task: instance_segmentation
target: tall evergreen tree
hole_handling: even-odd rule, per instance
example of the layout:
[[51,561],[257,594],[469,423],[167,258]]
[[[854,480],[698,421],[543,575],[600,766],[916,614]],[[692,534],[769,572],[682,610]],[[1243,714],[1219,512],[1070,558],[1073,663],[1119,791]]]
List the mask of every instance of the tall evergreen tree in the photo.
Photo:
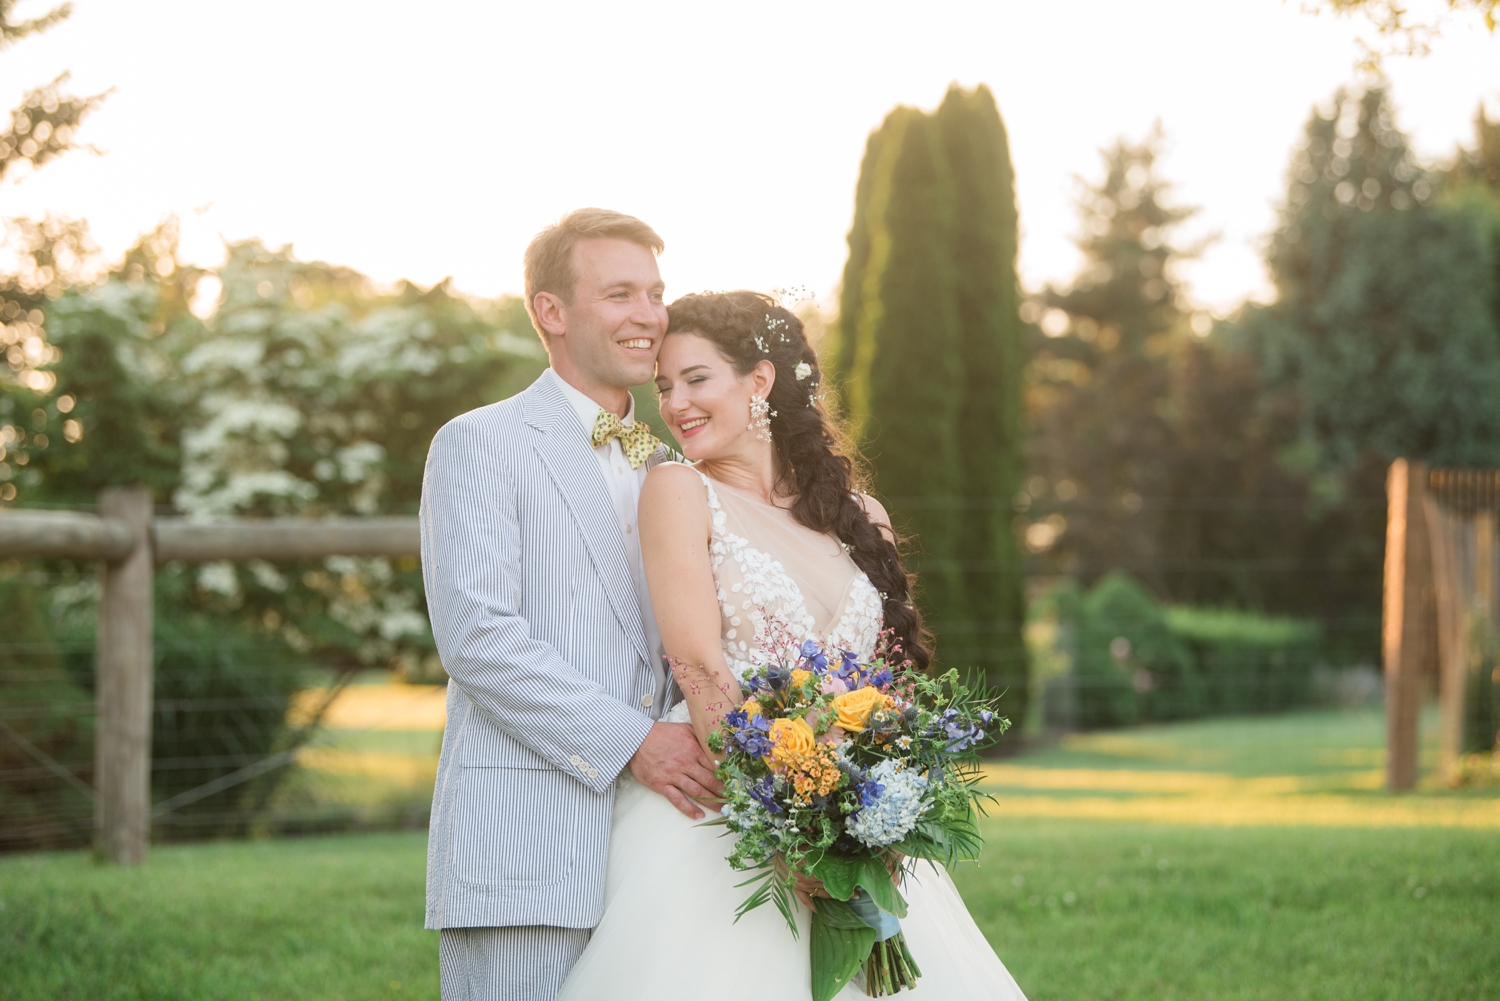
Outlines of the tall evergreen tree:
[[[964,662],[980,665],[992,684],[1018,694],[1014,702],[1023,705],[1028,665],[1020,628],[1025,616],[1025,568],[1012,522],[1012,500],[1019,487],[1024,446],[1021,403],[1025,332],[1018,313],[1019,293],[1016,271],[1018,220],[1007,134],[990,90],[982,85],[972,91],[951,87],[936,114],[952,171],[955,205],[953,245],[958,321],[958,354],[962,367],[963,386],[954,436],[959,452],[962,503],[955,519],[955,553],[960,559],[964,600],[940,618],[951,660],[962,654]],[[966,612],[966,622],[956,621],[959,606]]]
[[966,92],[955,86],[935,114],[897,107],[869,139],[858,185],[838,326],[824,348],[851,430],[873,463],[876,490],[888,503],[899,528],[912,537],[922,607],[944,665],[981,668],[991,683],[1009,690],[1005,711],[1017,720],[1024,714],[1027,694],[1025,656],[1019,633],[1024,616],[1022,578],[1008,510],[1019,470],[1021,325],[1017,316],[1016,219],[1013,178],[1004,126],[988,89]]
[[1104,153],[1106,173],[1101,184],[1086,188],[1079,202],[1084,231],[1078,243],[1087,265],[1069,290],[1048,289],[1042,300],[1066,322],[1049,318],[1033,361],[1032,378],[1047,406],[1037,417],[1031,466],[1041,479],[1034,500],[1061,501],[1067,511],[1053,511],[1043,531],[1031,533],[1033,548],[1049,551],[1048,563],[1091,580],[1112,569],[1126,569],[1162,592],[1160,547],[1173,448],[1171,360],[1175,343],[1186,333],[1185,317],[1170,270],[1181,252],[1171,243],[1171,230],[1192,211],[1167,204],[1168,185],[1155,170],[1161,135],[1157,130],[1139,144],[1120,141]]

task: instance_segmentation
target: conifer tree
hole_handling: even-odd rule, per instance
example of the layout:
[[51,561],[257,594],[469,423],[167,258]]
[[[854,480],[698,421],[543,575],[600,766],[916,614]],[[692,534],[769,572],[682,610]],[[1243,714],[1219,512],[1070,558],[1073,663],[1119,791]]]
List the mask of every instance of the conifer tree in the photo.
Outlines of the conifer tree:
[[1115,567],[1140,575],[1160,594],[1161,507],[1151,503],[1167,494],[1174,435],[1168,416],[1172,390],[1170,359],[1174,340],[1183,333],[1184,319],[1171,266],[1181,252],[1171,243],[1171,230],[1192,212],[1168,204],[1168,185],[1155,170],[1161,135],[1157,130],[1137,144],[1121,140],[1104,152],[1105,176],[1099,185],[1086,187],[1079,201],[1084,233],[1077,242],[1088,264],[1067,290],[1047,289],[1044,299],[1067,323],[1049,324],[1033,364],[1033,376],[1049,406],[1038,417],[1032,465],[1047,487],[1036,490],[1036,500],[1061,501],[1067,509],[1050,514],[1046,532],[1033,532],[1032,541],[1057,569],[1079,572],[1088,581]]
[[988,89],[966,92],[954,87],[936,114],[898,107],[869,139],[858,185],[837,330],[825,345],[825,356],[851,430],[873,464],[876,492],[889,503],[898,528],[913,537],[913,566],[919,573],[919,598],[944,666],[981,668],[990,682],[1009,691],[1004,710],[1015,720],[1025,712],[1026,664],[1020,633],[1024,613],[1021,570],[1008,512],[1019,469],[1021,326],[1017,314],[1016,221],[1013,178],[1004,128]]
[[[963,602],[941,617],[950,661],[962,652],[964,662],[979,665],[992,683],[1013,693],[1011,712],[1025,701],[1026,657],[1022,636],[1025,570],[1012,521],[1011,500],[1019,488],[1024,443],[1021,424],[1022,376],[1025,364],[1023,327],[1019,317],[1016,267],[1018,220],[1007,134],[990,90],[982,85],[970,92],[952,86],[936,114],[951,168],[955,200],[953,250],[962,390],[954,436],[959,452],[961,506],[954,513],[954,553],[962,562]],[[957,607],[964,607],[966,621],[958,622]]]

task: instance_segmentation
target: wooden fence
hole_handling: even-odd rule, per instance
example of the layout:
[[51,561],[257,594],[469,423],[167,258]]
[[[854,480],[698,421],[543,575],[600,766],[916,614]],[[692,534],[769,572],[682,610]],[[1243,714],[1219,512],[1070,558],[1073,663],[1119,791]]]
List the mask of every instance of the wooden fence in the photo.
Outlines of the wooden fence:
[[98,848],[104,857],[120,864],[138,864],[146,859],[152,811],[150,789],[153,670],[153,570],[157,565],[178,561],[292,561],[338,556],[406,556],[419,554],[419,533],[416,518],[222,520],[203,522],[153,516],[150,492],[144,487],[107,488],[100,496],[99,515],[0,509],[0,559],[21,557],[98,561],[101,587],[97,636],[95,789]]
[[1398,459],[1388,473],[1388,517],[1384,593],[1383,654],[1386,683],[1387,745],[1387,787],[1394,791],[1413,789],[1418,779],[1418,716],[1427,678],[1436,681],[1440,712],[1438,778],[1455,782],[1465,748],[1466,713],[1477,693],[1500,681],[1500,669],[1493,666],[1500,649],[1500,483],[1500,470],[1431,468],[1422,463]]

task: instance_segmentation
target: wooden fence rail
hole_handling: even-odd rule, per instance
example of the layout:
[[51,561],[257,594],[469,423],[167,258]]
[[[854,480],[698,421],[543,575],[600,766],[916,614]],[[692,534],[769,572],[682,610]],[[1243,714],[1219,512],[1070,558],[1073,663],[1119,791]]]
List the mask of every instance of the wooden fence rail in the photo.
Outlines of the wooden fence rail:
[[232,519],[201,522],[178,518],[153,518],[150,492],[142,486],[105,489],[100,498],[99,515],[25,510],[0,510],[0,557],[69,559],[100,562],[101,593],[96,658],[96,822],[99,851],[107,858],[121,864],[138,864],[146,859],[150,825],[150,762],[153,677],[153,566],[178,561],[294,561],[337,556],[410,556],[419,554],[419,532],[416,518]]

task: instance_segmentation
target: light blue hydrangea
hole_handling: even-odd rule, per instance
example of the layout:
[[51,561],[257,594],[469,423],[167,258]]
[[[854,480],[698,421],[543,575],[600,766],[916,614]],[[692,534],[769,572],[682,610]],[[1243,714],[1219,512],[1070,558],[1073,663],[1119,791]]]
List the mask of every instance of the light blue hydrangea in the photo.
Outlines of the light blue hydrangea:
[[869,779],[883,787],[873,804],[864,807],[849,818],[847,832],[868,847],[881,848],[899,841],[911,831],[928,805],[923,800],[929,781],[925,776],[907,768],[899,761],[885,760],[871,768],[868,774]]

